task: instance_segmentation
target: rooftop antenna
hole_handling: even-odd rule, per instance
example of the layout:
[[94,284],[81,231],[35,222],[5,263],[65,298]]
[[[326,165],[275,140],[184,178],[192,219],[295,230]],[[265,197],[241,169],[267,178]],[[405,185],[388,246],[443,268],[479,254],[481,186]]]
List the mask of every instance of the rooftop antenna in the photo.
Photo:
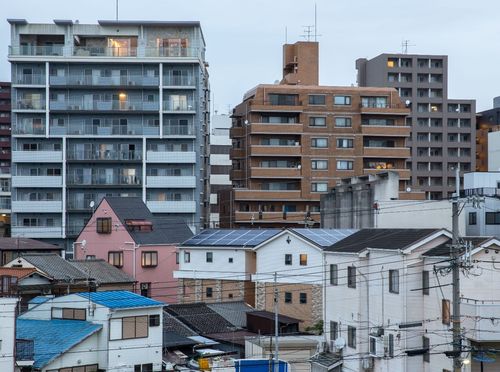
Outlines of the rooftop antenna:
[[318,37],[317,30],[317,5],[315,2],[314,7],[314,40],[316,43],[317,39],[317,35]]
[[285,26],[285,44],[288,44],[287,30],[287,26]]
[[304,29],[304,34],[301,35],[301,37],[305,38],[308,42],[311,41],[311,37],[313,36],[317,36],[313,32],[314,25],[306,25],[302,26]]
[[119,4],[119,0],[117,0],[115,1],[116,7],[116,21],[118,21],[118,16]]
[[415,44],[410,44],[410,40],[403,40],[401,45],[402,49],[402,53],[404,54],[408,54],[408,47],[415,46],[417,45]]

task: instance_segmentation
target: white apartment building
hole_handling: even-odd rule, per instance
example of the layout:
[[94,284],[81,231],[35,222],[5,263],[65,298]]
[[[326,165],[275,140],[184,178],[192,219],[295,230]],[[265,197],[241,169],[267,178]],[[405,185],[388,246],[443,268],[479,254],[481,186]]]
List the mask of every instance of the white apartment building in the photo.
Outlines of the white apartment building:
[[42,372],[71,371],[84,367],[84,372],[105,371],[142,372],[162,371],[162,311],[163,303],[126,291],[109,291],[103,292],[77,293],[55,298],[48,298],[19,317],[17,323],[17,335],[21,338],[34,340],[35,346],[34,368]]

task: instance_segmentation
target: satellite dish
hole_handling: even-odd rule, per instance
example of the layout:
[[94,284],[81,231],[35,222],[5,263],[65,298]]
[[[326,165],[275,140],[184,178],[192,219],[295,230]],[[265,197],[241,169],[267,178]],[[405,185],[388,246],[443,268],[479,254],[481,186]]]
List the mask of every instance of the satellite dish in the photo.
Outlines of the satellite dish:
[[411,187],[407,187],[406,190],[406,192],[411,192],[412,191]]
[[82,247],[85,247],[87,243],[88,242],[84,239],[81,243]]
[[90,201],[89,206],[91,208],[93,208],[95,206],[95,202],[94,201]]
[[244,123],[246,125],[248,125],[249,121],[247,120],[245,120]]
[[346,340],[342,337],[338,337],[334,342],[334,344],[337,350],[340,350],[344,348],[346,344]]
[[405,103],[408,107],[411,103],[411,102],[408,98],[405,102]]

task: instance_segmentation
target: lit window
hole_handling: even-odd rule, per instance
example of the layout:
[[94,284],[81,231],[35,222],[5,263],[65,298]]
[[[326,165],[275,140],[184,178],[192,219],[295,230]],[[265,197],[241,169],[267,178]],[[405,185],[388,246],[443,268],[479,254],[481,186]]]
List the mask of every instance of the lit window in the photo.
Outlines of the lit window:
[[143,267],[156,267],[158,264],[158,252],[154,251],[148,251],[146,252],[142,252],[141,257],[142,268]]
[[300,254],[300,265],[302,266],[306,266],[307,264],[307,254]]
[[389,68],[393,68],[395,67],[395,63],[394,60],[388,60],[387,63],[387,67]]
[[123,252],[110,251],[109,253],[108,251],[108,263],[114,266],[118,267],[122,267],[123,265]]

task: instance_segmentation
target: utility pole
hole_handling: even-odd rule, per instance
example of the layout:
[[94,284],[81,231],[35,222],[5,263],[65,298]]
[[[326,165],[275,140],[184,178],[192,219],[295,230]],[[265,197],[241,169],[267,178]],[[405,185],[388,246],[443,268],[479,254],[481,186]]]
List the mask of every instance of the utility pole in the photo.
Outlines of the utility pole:
[[462,345],[461,338],[460,305],[460,249],[458,235],[459,200],[460,185],[459,170],[458,165],[455,170],[456,191],[452,201],[452,244],[451,249],[452,263],[452,277],[453,299],[453,370],[456,372],[460,372],[462,363],[461,358]]
[[274,287],[275,317],[275,352],[274,356],[275,364],[275,369],[274,367],[275,372],[279,372],[279,357],[278,359],[279,345],[278,341],[279,333],[279,315],[278,317],[279,311],[279,300],[277,284],[277,272],[275,272],[274,275]]

